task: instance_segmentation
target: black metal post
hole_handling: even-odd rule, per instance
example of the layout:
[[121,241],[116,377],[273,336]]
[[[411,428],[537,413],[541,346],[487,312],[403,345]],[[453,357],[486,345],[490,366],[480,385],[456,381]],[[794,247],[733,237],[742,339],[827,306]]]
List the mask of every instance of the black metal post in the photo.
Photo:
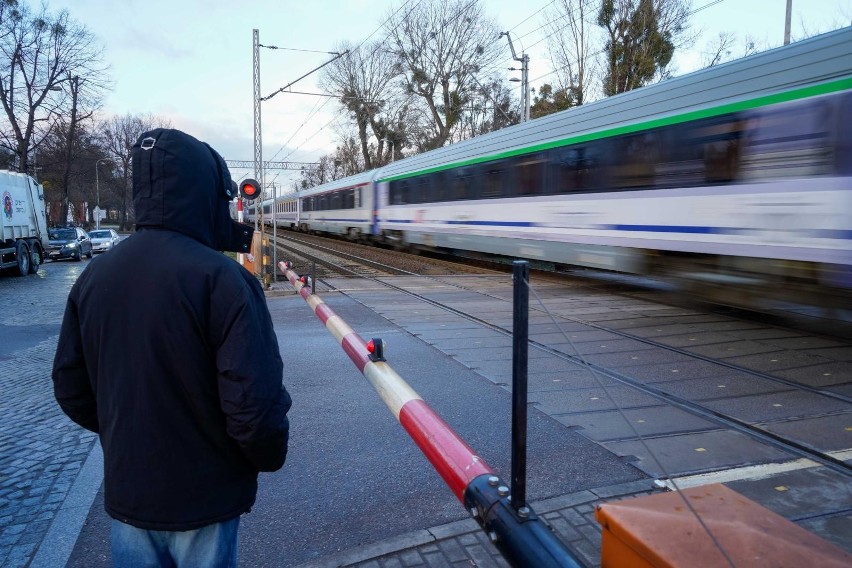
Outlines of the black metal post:
[[311,273],[311,292],[312,294],[316,294],[317,290],[316,283],[316,262],[312,260]]
[[527,425],[528,371],[528,358],[529,292],[528,288],[529,274],[529,266],[527,261],[513,261],[513,365],[512,388],[512,443],[511,466],[511,503],[516,512],[526,508],[526,459]]

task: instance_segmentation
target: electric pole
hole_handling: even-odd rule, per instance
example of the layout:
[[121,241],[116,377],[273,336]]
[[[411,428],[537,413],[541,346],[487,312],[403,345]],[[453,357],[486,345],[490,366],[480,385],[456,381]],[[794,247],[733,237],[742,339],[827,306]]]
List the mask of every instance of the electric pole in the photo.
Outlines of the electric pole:
[[790,43],[791,27],[792,0],[786,0],[786,13],[785,24],[784,41],[784,45],[788,45]]
[[[505,35],[508,40],[513,59],[516,61],[521,62],[522,66],[521,68],[522,76],[521,80],[522,84],[521,100],[522,112],[521,120],[526,123],[530,118],[530,94],[528,73],[529,69],[529,56],[522,52],[520,59],[516,54],[509,32],[502,32],[499,37]],[[515,70],[513,67],[509,70]],[[514,82],[518,79],[512,79]]]
[[[259,29],[253,29],[253,79],[254,129],[254,177],[259,182],[261,191],[258,197],[258,202],[262,201],[265,184],[262,157],[261,105],[260,82],[259,37]],[[255,230],[257,230],[259,222],[258,217],[262,217],[262,209],[261,207],[259,215],[255,215]]]

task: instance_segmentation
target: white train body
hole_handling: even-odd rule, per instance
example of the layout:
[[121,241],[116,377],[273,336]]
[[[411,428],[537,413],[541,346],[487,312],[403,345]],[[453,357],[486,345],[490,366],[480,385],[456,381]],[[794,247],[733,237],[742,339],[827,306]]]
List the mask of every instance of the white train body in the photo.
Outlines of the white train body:
[[[849,308],[852,283],[852,27],[828,34],[534,120],[387,165],[382,168],[300,192],[297,225],[300,229],[373,239],[398,245],[470,251],[641,274],[666,274],[723,285],[756,284],[763,294],[787,287],[795,294],[804,284],[817,298],[828,290],[833,303]],[[353,192],[346,208],[340,196]]]

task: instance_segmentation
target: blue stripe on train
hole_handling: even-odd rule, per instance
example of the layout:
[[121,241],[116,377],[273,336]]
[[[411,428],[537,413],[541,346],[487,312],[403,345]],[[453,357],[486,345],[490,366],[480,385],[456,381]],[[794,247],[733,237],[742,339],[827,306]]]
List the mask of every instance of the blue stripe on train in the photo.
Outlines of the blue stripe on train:
[[[746,228],[687,226],[645,225],[636,225],[616,224],[614,225],[600,225],[593,228],[597,230],[605,230],[629,232],[645,232],[691,234],[747,234],[753,230]],[[528,227],[541,226],[537,223],[522,221],[494,221],[449,220],[445,221],[430,221],[431,224],[464,225],[506,227]],[[804,231],[810,238],[818,238],[848,240],[852,240],[852,230],[817,229],[817,230]],[[389,219],[384,223],[415,224],[420,223],[407,219]]]

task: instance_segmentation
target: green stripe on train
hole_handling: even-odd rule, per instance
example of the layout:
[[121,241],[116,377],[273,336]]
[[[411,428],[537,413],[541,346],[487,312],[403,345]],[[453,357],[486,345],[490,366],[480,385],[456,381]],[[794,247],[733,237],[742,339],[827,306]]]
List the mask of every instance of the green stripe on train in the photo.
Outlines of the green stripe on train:
[[717,116],[833,93],[852,89],[852,76],[843,79],[759,97],[754,99],[726,104],[721,106],[689,112],[682,114],[599,131],[511,150],[486,156],[434,167],[380,179],[376,182],[386,182],[409,178],[445,170],[487,162],[590,141],[603,139]]

